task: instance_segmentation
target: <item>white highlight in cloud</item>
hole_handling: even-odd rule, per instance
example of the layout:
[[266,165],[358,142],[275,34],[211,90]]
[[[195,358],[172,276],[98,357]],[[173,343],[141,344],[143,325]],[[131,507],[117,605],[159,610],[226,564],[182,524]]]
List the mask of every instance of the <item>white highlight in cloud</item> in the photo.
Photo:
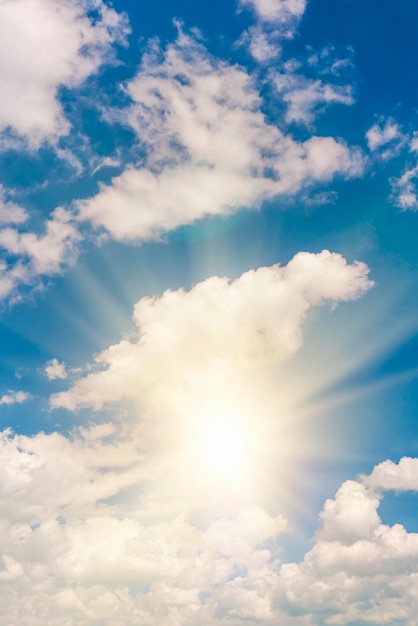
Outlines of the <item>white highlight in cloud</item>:
[[0,106],[0,131],[7,131],[25,138],[30,147],[36,148],[45,140],[55,141],[58,136],[68,133],[69,126],[57,96],[60,87],[76,88],[104,63],[114,41],[123,41],[127,31],[126,20],[101,0],[3,0],[0,5],[0,90],[2,95]]
[[6,394],[3,394],[0,398],[0,405],[7,405],[20,404],[26,401],[31,397],[29,393],[21,391],[10,391]]
[[127,115],[147,155],[143,166],[129,168],[107,186],[103,185],[95,197],[78,203],[80,218],[91,221],[94,226],[104,228],[114,239],[139,241],[158,238],[164,233],[210,215],[229,215],[244,207],[258,208],[264,200],[284,194],[296,194],[301,188],[320,182],[324,183],[339,175],[347,178],[361,175],[364,166],[361,153],[330,137],[313,137],[300,144],[267,122],[261,111],[261,101],[252,78],[242,69],[211,57],[203,46],[180,31],[177,41],[162,51],[154,45],[145,56],[137,77],[127,85],[126,90],[134,102]]
[[65,379],[68,375],[65,364],[60,362],[56,359],[51,359],[53,360],[49,361],[45,367],[45,374],[49,380],[61,379]]

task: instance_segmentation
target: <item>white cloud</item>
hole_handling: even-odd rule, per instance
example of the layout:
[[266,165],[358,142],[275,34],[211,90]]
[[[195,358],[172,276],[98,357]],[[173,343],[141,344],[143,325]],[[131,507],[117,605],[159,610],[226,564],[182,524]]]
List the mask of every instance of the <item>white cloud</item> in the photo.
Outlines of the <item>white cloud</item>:
[[418,491],[418,458],[403,457],[397,464],[390,460],[385,461],[375,466],[370,476],[363,478],[363,482],[373,489],[382,490],[393,490],[398,492],[407,491]]
[[55,433],[27,437],[1,432],[0,461],[3,470],[0,492],[0,596],[2,604],[1,623],[37,626],[50,622],[56,625],[102,623],[190,626],[255,626],[260,623],[290,626],[341,625],[356,623],[414,625],[418,608],[418,534],[409,532],[401,525],[386,526],[379,518],[378,507],[381,497],[374,489],[418,489],[418,459],[403,459],[397,464],[388,461],[376,466],[369,476],[344,482],[333,499],[328,499],[320,516],[323,524],[301,562],[283,562],[279,555],[290,531],[283,517],[254,505],[241,508],[227,516],[219,515],[212,521],[190,521],[181,516],[163,519],[141,517],[141,500],[133,501],[132,494],[123,489],[143,481],[143,441],[108,424],[99,424],[67,436]]
[[29,146],[36,148],[45,140],[55,141],[58,136],[68,132],[69,126],[58,98],[58,89],[63,86],[72,88],[77,86],[100,67],[114,42],[123,40],[127,30],[125,19],[100,0],[3,0],[0,4],[0,88],[2,95],[0,106],[0,131],[7,131],[25,138]]
[[418,194],[415,181],[418,177],[418,165],[417,165],[406,170],[399,178],[395,178],[391,180],[392,194],[392,198],[395,204],[403,210],[410,210],[414,211],[418,210]]
[[21,207],[11,201],[6,199],[6,192],[3,186],[0,184],[0,225],[11,224],[22,224],[28,219],[28,215],[26,211]]
[[316,542],[300,564],[284,564],[281,568],[276,591],[276,606],[285,606],[290,614],[305,615],[308,624],[319,622],[329,624],[341,625],[362,622],[377,624],[395,623],[405,625],[414,624],[418,603],[418,596],[413,590],[418,579],[417,557],[418,553],[418,533],[408,533],[402,525],[388,526],[382,523],[377,512],[381,496],[376,494],[374,488],[397,489],[397,483],[387,478],[392,474],[398,474],[401,484],[406,471],[414,474],[414,485],[417,485],[417,459],[403,459],[397,467],[389,460],[375,467],[370,477],[363,477],[362,482],[348,481],[342,485],[333,500],[328,500],[321,515],[324,525],[317,534]]
[[392,118],[388,118],[385,122],[376,123],[367,131],[366,136],[368,146],[370,151],[378,156],[381,160],[387,160],[393,158],[398,155],[402,147],[406,144],[407,138],[402,132],[400,127]]
[[82,237],[71,220],[71,215],[62,208],[56,208],[51,217],[45,224],[45,234],[41,235],[31,232],[23,232],[11,227],[3,228],[0,232],[0,248],[6,251],[11,259],[7,264],[4,260],[0,262],[0,298],[10,297],[20,285],[33,285],[40,281],[42,277],[56,274],[60,272],[64,263],[68,263],[75,259],[76,253],[76,246]]
[[137,336],[133,339],[126,339],[102,352],[95,358],[100,370],[79,379],[70,390],[52,396],[52,406],[64,406],[71,409],[81,406],[101,407],[105,403],[127,398],[146,398],[170,390],[175,396],[186,381],[191,386],[198,370],[205,373],[213,367],[237,367],[240,371],[260,367],[284,358],[298,349],[301,343],[302,325],[308,310],[327,301],[334,302],[350,300],[363,294],[373,284],[367,279],[368,267],[361,263],[348,264],[340,255],[324,251],[319,254],[299,253],[284,267],[276,266],[260,268],[246,273],[233,282],[225,278],[212,277],[194,287],[189,291],[168,291],[158,298],[145,297],[136,304],[134,314]]
[[283,100],[287,107],[286,114],[286,121],[289,123],[294,122],[299,124],[310,125],[321,110],[332,104],[338,104],[351,105],[354,101],[352,93],[352,89],[350,85],[338,85],[324,82],[319,79],[311,79],[292,71],[287,72],[278,72],[273,74],[273,83],[278,92],[282,95]]
[[306,8],[306,0],[240,0],[241,7],[248,7],[252,9],[260,20],[278,25],[283,25],[290,26],[299,20],[304,13]]
[[[311,309],[327,302],[333,304],[359,297],[371,287],[366,266],[360,263],[349,264],[339,255],[324,251],[319,254],[299,253],[286,267],[272,266],[245,273],[235,281],[213,276],[189,290],[167,291],[161,297],[144,298],[137,303],[134,310],[135,333],[97,355],[95,365],[80,373],[66,390],[51,396],[51,407],[72,410],[87,406],[96,410],[120,406],[129,415],[148,454],[148,477],[141,493],[143,507],[150,515],[163,511],[180,514],[203,507],[213,480],[223,485],[219,493],[230,492],[229,502],[242,505],[252,502],[251,493],[256,492],[271,504],[277,494],[277,486],[271,486],[270,463],[275,464],[274,458],[301,454],[301,446],[294,443],[301,422],[292,422],[296,403],[302,404],[307,390],[295,386],[295,381],[283,387],[276,382],[286,380],[286,363],[301,345],[304,320]],[[280,437],[271,445],[272,433],[280,428]],[[159,484],[162,471],[165,475],[164,485]]]
[[300,144],[267,122],[261,111],[262,103],[253,80],[243,69],[212,58],[201,44],[180,32],[178,39],[163,52],[154,46],[146,56],[136,78],[127,85],[126,90],[134,102],[128,112],[129,122],[135,130],[147,155],[142,166],[129,168],[109,185],[103,185],[96,196],[78,203],[80,217],[106,229],[111,236],[120,240],[142,240],[158,238],[161,234],[209,215],[228,215],[244,207],[256,208],[265,200],[284,194],[295,194],[302,188],[318,182],[327,182],[337,175],[345,177],[360,176],[363,170],[363,160],[358,150],[347,147],[344,142],[328,137],[313,137]]
[[399,139],[401,135],[400,129],[397,123],[391,119],[387,119],[385,125],[375,124],[367,131],[366,136],[370,151],[374,151],[386,145],[394,140]]
[[65,379],[68,375],[65,364],[60,362],[56,359],[53,359],[47,363],[45,367],[45,374],[49,380],[61,379]]
[[30,398],[30,394],[26,392],[20,391],[10,391],[6,394],[3,394],[0,398],[0,405],[10,405],[18,403],[19,404],[24,402]]
[[239,43],[247,46],[251,55],[257,63],[267,63],[280,56],[282,49],[280,39],[276,32],[272,32],[263,26],[257,25],[249,28],[243,35],[239,41]]

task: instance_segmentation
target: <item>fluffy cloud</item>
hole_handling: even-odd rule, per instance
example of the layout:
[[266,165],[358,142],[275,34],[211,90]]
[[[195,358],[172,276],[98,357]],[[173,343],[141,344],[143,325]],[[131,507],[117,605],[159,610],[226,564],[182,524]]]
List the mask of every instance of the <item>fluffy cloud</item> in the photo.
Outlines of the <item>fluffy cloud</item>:
[[60,272],[63,264],[70,262],[75,258],[76,246],[81,239],[81,235],[71,219],[71,215],[62,208],[57,208],[45,224],[45,233],[40,235],[33,232],[23,231],[11,226],[3,228],[0,232],[0,247],[6,254],[6,260],[0,261],[0,298],[10,297],[20,285],[32,285],[38,283],[42,277],[56,274]]
[[10,391],[6,394],[3,394],[0,398],[0,405],[10,405],[18,403],[19,404],[24,402],[30,398],[30,394],[26,392],[20,391]]
[[[274,266],[247,272],[234,281],[213,276],[189,290],[167,291],[159,297],[141,299],[134,308],[135,333],[97,355],[95,365],[78,374],[67,390],[51,395],[51,407],[72,410],[87,407],[97,410],[117,406],[122,407],[147,453],[147,480],[141,491],[143,509],[149,514],[164,511],[178,514],[201,509],[213,490],[213,480],[221,485],[219,498],[227,490],[230,503],[245,505],[253,503],[253,493],[264,494],[257,504],[272,503],[277,495],[277,486],[271,484],[271,467],[280,459],[301,453],[301,447],[293,443],[301,427],[292,422],[293,415],[306,396],[306,389],[293,388],[295,381],[286,384],[286,363],[301,345],[303,323],[310,310],[327,302],[334,304],[361,296],[371,287],[366,266],[360,263],[349,264],[339,255],[325,251],[319,254],[299,253],[286,267]],[[161,485],[161,472],[167,476]]]
[[144,458],[141,441],[107,423],[80,430],[67,437],[56,433],[22,437],[8,431],[1,433],[0,462],[4,469],[0,493],[0,597],[3,605],[0,622],[9,626],[52,624],[120,624],[143,623],[148,625],[233,626],[280,623],[286,626],[342,625],[359,623],[412,625],[416,622],[418,569],[418,534],[408,532],[402,525],[388,526],[381,521],[377,511],[383,490],[403,488],[418,490],[418,459],[405,458],[396,464],[388,460],[375,467],[369,476],[343,483],[334,498],[327,500],[320,516],[321,524],[311,547],[300,562],[283,562],[279,553],[289,531],[282,515],[272,514],[255,504],[211,521],[193,522],[180,516],[168,519],[143,518],[140,504],[126,488],[142,481]]
[[362,158],[358,151],[331,137],[312,137],[301,144],[268,123],[261,111],[262,103],[253,80],[243,69],[212,58],[201,44],[180,32],[177,40],[163,51],[154,45],[144,59],[138,75],[125,88],[134,103],[128,111],[129,122],[135,130],[146,154],[145,163],[140,167],[130,167],[110,185],[103,185],[96,196],[78,203],[80,218],[91,221],[96,227],[102,227],[113,237],[120,240],[141,240],[158,238],[161,234],[209,215],[228,215],[243,207],[258,207],[265,200],[284,194],[295,194],[303,187],[314,183],[330,181],[335,175],[349,177],[361,175],[363,167]]
[[418,484],[417,459],[404,459],[397,465],[388,460],[375,467],[370,476],[364,476],[361,481],[348,481],[341,486],[334,499],[327,501],[321,516],[324,526],[317,534],[316,542],[300,564],[282,564],[276,592],[276,606],[286,606],[290,614],[305,615],[307,624],[319,623],[341,625],[358,623],[383,624],[392,623],[410,625],[415,623],[418,598],[414,590],[418,577],[417,559],[418,551],[418,534],[409,532],[401,525],[388,526],[382,523],[377,511],[382,494],[374,489],[416,489]]
[[1,226],[10,224],[15,225],[24,223],[28,218],[28,214],[24,209],[13,202],[7,199],[6,191],[2,185],[0,185],[0,224]]
[[75,87],[96,71],[104,61],[111,45],[125,36],[127,27],[124,19],[100,0],[3,0],[0,5],[0,87],[2,95],[0,106],[0,131],[8,131],[25,139],[31,147],[36,147],[46,140],[53,140],[69,131],[69,123],[65,118],[57,96],[60,86]]
[[158,298],[145,297],[136,304],[134,314],[137,336],[131,339],[126,339],[102,352],[95,359],[100,370],[79,379],[70,390],[54,395],[51,400],[53,407],[63,406],[72,409],[81,406],[100,408],[103,404],[125,398],[151,399],[154,395],[167,395],[167,389],[175,396],[178,389],[201,384],[212,369],[212,378],[224,368],[234,367],[244,372],[276,362],[295,352],[301,344],[302,324],[309,310],[327,301],[334,302],[350,300],[363,294],[373,284],[367,279],[368,267],[358,262],[350,265],[339,255],[324,251],[319,254],[299,253],[284,267],[276,266],[260,268],[246,273],[233,282],[225,278],[213,277],[195,286],[189,291],[168,291]]
[[247,7],[252,9],[260,20],[278,25],[286,24],[287,25],[292,24],[299,19],[305,11],[306,5],[306,0],[240,0],[240,5],[243,7]]
[[60,363],[57,359],[53,359],[47,363],[45,367],[45,373],[48,379],[51,380],[60,379],[66,379],[68,374],[64,363]]
[[279,56],[282,50],[282,41],[293,37],[300,19],[306,9],[306,0],[240,0],[239,4],[241,8],[247,8],[252,10],[256,17],[256,23],[243,33],[239,43],[245,44],[254,60],[259,63],[266,63]]
[[397,465],[389,460],[383,462],[376,466],[370,476],[363,478],[363,482],[373,489],[380,490],[393,490],[398,492],[407,491],[418,491],[418,459],[407,457],[402,457]]
[[402,175],[398,178],[394,178],[391,180],[392,192],[392,199],[396,205],[400,207],[403,210],[407,210],[418,211],[418,194],[416,185],[416,181],[418,177],[418,165],[414,166],[406,169]]
[[396,156],[407,141],[407,137],[404,135],[399,126],[393,119],[389,118],[383,124],[383,121],[375,124],[367,131],[366,136],[368,146],[370,151],[376,154],[381,160],[387,160]]

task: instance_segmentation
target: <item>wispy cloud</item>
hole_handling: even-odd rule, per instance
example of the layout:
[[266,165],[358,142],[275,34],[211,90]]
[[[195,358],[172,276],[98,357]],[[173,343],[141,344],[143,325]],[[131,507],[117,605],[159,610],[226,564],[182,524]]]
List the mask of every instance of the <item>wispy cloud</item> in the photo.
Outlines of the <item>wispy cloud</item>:
[[262,104],[255,81],[244,69],[212,57],[201,43],[180,31],[177,41],[162,50],[152,44],[135,79],[126,85],[126,91],[134,102],[126,114],[147,155],[143,164],[129,167],[109,185],[103,185],[96,196],[78,203],[80,217],[105,230],[114,239],[139,241],[158,238],[164,233],[209,215],[229,215],[242,208],[257,208],[265,200],[284,194],[295,194],[302,188],[320,182],[324,183],[336,176],[350,177],[361,175],[363,168],[361,152],[334,138],[314,136],[303,142],[297,142],[267,121],[261,110]]

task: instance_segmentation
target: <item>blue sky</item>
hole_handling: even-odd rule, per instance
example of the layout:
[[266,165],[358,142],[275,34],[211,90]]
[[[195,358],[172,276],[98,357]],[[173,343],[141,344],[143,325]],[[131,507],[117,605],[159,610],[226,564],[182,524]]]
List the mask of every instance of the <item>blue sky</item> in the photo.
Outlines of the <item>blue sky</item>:
[[217,2],[113,0],[0,0],[0,336],[1,342],[0,625],[157,626],[343,626],[416,626],[418,563],[417,292],[418,147],[416,3],[363,0],[222,0]]

